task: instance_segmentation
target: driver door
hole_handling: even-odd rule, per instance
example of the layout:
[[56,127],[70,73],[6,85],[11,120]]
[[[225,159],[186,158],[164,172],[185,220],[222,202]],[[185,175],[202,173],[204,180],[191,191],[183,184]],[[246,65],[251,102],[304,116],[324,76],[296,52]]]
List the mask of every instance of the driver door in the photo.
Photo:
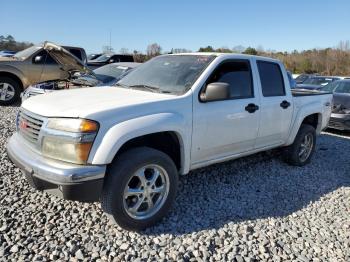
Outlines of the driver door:
[[65,71],[61,70],[57,62],[48,54],[46,50],[41,50],[32,57],[31,62],[27,68],[28,72],[28,75],[31,75],[31,84],[33,84],[50,80],[55,80],[65,78]]
[[[258,132],[258,128],[260,113],[258,109],[259,103],[253,80],[250,60],[240,59],[222,62],[216,69],[206,82],[205,86],[214,82],[221,82],[228,83],[230,88],[230,98],[226,100],[206,102],[196,100],[194,96],[193,117],[193,130],[191,158],[193,166],[198,166],[208,161],[216,162],[240,153],[253,150]],[[248,105],[255,105],[257,109],[252,111]],[[206,91],[204,87],[201,92]]]

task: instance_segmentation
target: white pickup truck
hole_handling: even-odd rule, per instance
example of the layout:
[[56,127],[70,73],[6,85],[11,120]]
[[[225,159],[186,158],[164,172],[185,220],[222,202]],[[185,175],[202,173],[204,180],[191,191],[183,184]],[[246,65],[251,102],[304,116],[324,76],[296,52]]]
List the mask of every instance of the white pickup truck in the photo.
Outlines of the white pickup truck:
[[140,66],[120,81],[117,86],[62,91],[31,98],[22,103],[17,119],[17,131],[10,139],[7,146],[8,155],[17,166],[23,170],[28,180],[36,189],[57,192],[65,199],[85,201],[100,200],[104,211],[124,229],[141,230],[155,223],[165,215],[175,198],[179,175],[188,174],[191,170],[274,148],[283,147],[286,160],[293,165],[302,166],[309,162],[315,149],[316,137],[327,125],[331,112],[332,95],[310,91],[291,91],[286,70],[280,61],[262,57],[233,54],[196,53],[159,56]]

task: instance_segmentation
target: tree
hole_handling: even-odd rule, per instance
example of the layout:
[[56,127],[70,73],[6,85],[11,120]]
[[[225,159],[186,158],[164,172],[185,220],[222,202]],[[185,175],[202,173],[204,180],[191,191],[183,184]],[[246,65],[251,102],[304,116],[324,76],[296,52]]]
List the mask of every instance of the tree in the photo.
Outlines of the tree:
[[198,51],[199,52],[214,52],[215,51],[213,47],[209,45],[206,47],[200,47]]
[[0,50],[19,51],[20,51],[29,47],[33,45],[32,43],[24,42],[20,42],[16,41],[14,37],[10,35],[6,36],[0,35]]
[[176,53],[189,53],[192,51],[184,48],[173,48],[171,51],[171,53],[175,54]]
[[147,56],[151,58],[152,57],[153,57],[157,56],[161,54],[161,51],[162,49],[160,45],[156,43],[154,43],[149,45],[148,44],[147,51]]
[[238,53],[243,53],[245,49],[245,47],[241,45],[238,45],[232,48],[232,50],[233,52]]
[[242,53],[252,55],[257,55],[258,53],[256,49],[251,47],[247,47],[249,48],[245,48],[247,49]]

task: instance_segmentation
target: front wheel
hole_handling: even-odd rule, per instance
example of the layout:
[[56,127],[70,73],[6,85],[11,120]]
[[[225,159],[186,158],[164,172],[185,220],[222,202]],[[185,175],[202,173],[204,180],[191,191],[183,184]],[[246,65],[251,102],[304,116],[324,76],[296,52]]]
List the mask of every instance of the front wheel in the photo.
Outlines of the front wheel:
[[315,150],[316,138],[316,133],[315,128],[311,126],[306,124],[302,124],[294,141],[292,145],[288,146],[285,150],[284,154],[286,162],[292,165],[299,166],[303,166],[310,162],[312,156]]
[[109,216],[111,220],[123,228],[131,230],[142,230],[153,225],[163,218],[169,210],[175,198],[178,180],[178,176],[176,166],[169,156],[162,152],[148,147],[141,147],[128,150],[117,157],[108,169],[101,198],[101,204],[103,209]]
[[21,89],[21,84],[14,80],[14,79],[7,77],[0,77],[0,105],[9,105],[13,104],[18,101],[19,101],[20,97]]

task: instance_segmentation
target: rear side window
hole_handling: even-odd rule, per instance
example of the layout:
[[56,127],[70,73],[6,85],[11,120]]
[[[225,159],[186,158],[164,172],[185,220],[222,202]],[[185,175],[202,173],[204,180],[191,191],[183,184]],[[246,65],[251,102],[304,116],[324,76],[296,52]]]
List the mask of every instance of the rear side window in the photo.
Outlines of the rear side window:
[[78,58],[78,59],[83,60],[82,57],[80,50],[76,49],[69,49],[69,52]]
[[279,96],[284,96],[285,94],[285,90],[284,81],[280,67],[277,63],[262,61],[257,61],[258,69],[261,82],[262,92],[264,97]]
[[134,62],[133,56],[121,56],[120,58],[120,62]]
[[254,96],[253,92],[253,88],[251,71],[250,64],[248,60],[239,60],[233,61],[225,62],[218,67],[211,76],[207,84],[218,82],[223,82],[229,84],[230,88],[231,99],[250,98]]

